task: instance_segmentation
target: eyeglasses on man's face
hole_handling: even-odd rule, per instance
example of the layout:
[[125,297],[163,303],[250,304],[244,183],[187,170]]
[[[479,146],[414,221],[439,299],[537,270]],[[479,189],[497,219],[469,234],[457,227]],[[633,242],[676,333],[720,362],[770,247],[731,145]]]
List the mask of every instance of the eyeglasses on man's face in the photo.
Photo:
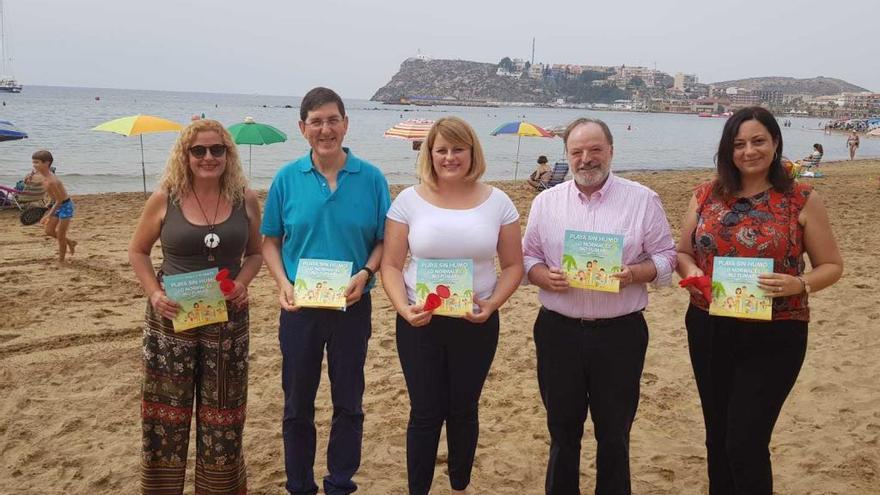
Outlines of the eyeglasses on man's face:
[[331,117],[327,119],[310,119],[305,122],[306,126],[310,128],[315,130],[319,130],[326,126],[332,129],[338,128],[343,122],[344,118],[340,117]]
[[224,156],[227,150],[227,146],[223,144],[215,144],[210,146],[198,145],[192,146],[188,149],[191,155],[196,158],[204,158],[209,151],[212,157],[217,158]]

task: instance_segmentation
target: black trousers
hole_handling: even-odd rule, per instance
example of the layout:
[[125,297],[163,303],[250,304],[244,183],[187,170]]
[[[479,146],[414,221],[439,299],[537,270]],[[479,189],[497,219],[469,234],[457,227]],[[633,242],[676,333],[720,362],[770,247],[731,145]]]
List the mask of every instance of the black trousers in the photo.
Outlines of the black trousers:
[[705,421],[710,495],[772,495],[772,472],[769,449],[772,432],[782,407],[796,380],[804,359],[807,343],[807,322],[790,320],[756,322],[709,315],[706,311],[691,305],[686,315],[689,349]]
[[415,328],[398,315],[396,328],[397,346],[411,404],[410,416],[407,431],[407,467],[409,494],[428,495],[432,482],[441,428],[446,423],[449,477],[452,489],[463,490],[469,485],[479,432],[478,407],[480,395],[496,351],[499,331],[499,318],[497,310],[485,323],[477,324],[458,318],[434,316],[427,326]]
[[597,445],[597,466],[596,495],[631,494],[629,459],[629,437],[639,400],[640,381],[648,340],[648,329],[641,311],[613,319],[592,322],[573,320],[541,307],[534,328],[539,386],[546,413],[551,442],[545,489],[547,494],[558,495],[579,494],[579,466],[582,435],[587,414],[591,411]]

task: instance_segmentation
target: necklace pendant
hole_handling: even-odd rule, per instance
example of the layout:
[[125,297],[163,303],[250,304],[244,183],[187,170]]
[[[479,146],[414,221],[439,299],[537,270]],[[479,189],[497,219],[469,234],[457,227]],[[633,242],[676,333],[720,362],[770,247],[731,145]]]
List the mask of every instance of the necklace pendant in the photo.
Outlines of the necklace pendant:
[[204,239],[204,243],[207,248],[212,249],[217,248],[220,243],[220,237],[212,231],[205,235]]

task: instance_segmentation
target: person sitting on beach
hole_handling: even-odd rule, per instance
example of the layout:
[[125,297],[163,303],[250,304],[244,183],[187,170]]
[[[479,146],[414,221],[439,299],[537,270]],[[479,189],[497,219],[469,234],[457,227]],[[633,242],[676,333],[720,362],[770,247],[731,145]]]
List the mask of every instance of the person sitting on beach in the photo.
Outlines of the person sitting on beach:
[[813,151],[806,157],[801,160],[801,166],[811,167],[817,170],[824,154],[824,150],[822,144],[818,143],[813,143]]
[[[711,276],[716,256],[771,258],[777,272],[758,275],[758,288],[772,300],[772,321],[760,321],[709,315],[709,301],[694,286],[689,286],[690,302],[685,318],[689,351],[705,422],[709,486],[709,493],[772,494],[772,472],[769,446],[773,430],[785,400],[795,383],[805,357],[810,313],[808,298],[815,292],[834,284],[841,276],[843,263],[823,202],[810,185],[795,181],[784,171],[781,161],[783,153],[782,131],[771,112],[758,106],[738,110],[724,125],[716,155],[717,177],[696,187],[681,225],[678,247],[678,273],[682,278]],[[744,307],[756,310],[746,289],[738,287],[735,305],[740,313]],[[805,273],[804,253],[809,256],[811,271]]]
[[[242,452],[247,396],[249,331],[248,286],[261,268],[260,206],[255,194],[248,188],[234,141],[221,122],[200,118],[180,131],[157,190],[149,196],[129,246],[129,261],[147,296],[143,343],[141,490],[145,494],[183,493],[192,415],[196,417],[196,441],[195,493],[236,494],[247,492],[246,467]],[[171,321],[182,307],[166,295],[159,277],[211,269],[228,269],[234,288],[224,295],[228,322],[203,325],[177,334]],[[156,241],[160,239],[163,258],[159,276],[155,273],[150,256]],[[192,310],[194,319],[200,323],[209,314],[202,298]]]
[[54,159],[51,153],[46,150],[39,150],[32,155],[32,163],[35,174],[31,177],[31,181],[35,180],[37,176],[41,177],[47,194],[52,198],[52,207],[46,212],[41,221],[45,226],[45,234],[56,239],[59,247],[59,264],[64,264],[68,248],[73,256],[77,242],[67,236],[74,213],[74,204],[67,192],[61,180],[54,174],[52,166]]
[[546,183],[549,179],[552,173],[552,169],[549,165],[547,156],[542,155],[537,158],[537,169],[531,174],[527,180],[528,184],[537,190],[542,183]]
[[[382,283],[397,313],[396,328],[398,353],[410,399],[410,411],[406,447],[408,486],[410,495],[428,495],[433,480],[440,435],[444,422],[447,430],[449,483],[453,494],[468,493],[479,433],[478,413],[480,396],[496,352],[499,333],[499,309],[517,288],[523,275],[519,214],[507,193],[479,181],[486,169],[486,163],[478,137],[471,126],[458,117],[446,117],[434,122],[418,158],[418,174],[422,182],[400,192],[387,213],[385,247],[382,263]],[[470,259],[473,263],[473,298],[454,296],[449,308],[466,307],[471,309],[461,318],[434,315],[417,301],[417,267],[419,259]],[[501,275],[496,274],[495,261],[497,254]],[[404,269],[408,252],[412,259]]]

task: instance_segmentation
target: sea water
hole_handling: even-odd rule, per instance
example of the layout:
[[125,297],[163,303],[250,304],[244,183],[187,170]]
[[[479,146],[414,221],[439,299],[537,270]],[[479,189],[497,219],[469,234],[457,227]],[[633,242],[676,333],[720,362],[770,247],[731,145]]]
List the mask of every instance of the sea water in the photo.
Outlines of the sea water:
[[[248,118],[275,126],[288,135],[288,142],[264,146],[239,146],[243,166],[256,189],[267,188],[279,167],[309,151],[298,127],[300,97],[29,86],[20,94],[0,94],[0,120],[8,120],[30,135],[27,140],[0,142],[0,184],[12,185],[31,169],[31,154],[40,148],[52,151],[58,173],[72,194],[142,190],[140,138],[89,130],[106,121],[139,113],[160,116],[186,125],[194,114],[216,119],[228,126]],[[564,158],[562,139],[489,135],[491,131],[504,122],[523,120],[545,127],[560,126],[582,116],[606,120],[614,136],[613,170],[651,170],[711,167],[724,122],[724,118],[701,118],[694,115],[622,112],[522,107],[467,107],[445,106],[424,107],[389,105],[363,100],[345,99],[350,125],[344,142],[354,153],[380,167],[390,183],[414,183],[416,153],[407,141],[382,137],[385,130],[408,118],[436,119],[455,114],[472,124],[483,146],[489,167],[484,177],[489,180],[523,179],[534,169],[538,155],[547,155],[551,163]],[[824,161],[848,158],[845,134],[824,134],[821,128],[825,119],[780,117],[791,121],[792,125],[783,129],[785,155],[795,159],[809,155],[815,141],[825,146]],[[143,153],[147,190],[154,189],[177,133],[143,134]],[[880,139],[863,138],[857,156],[880,156]]]

